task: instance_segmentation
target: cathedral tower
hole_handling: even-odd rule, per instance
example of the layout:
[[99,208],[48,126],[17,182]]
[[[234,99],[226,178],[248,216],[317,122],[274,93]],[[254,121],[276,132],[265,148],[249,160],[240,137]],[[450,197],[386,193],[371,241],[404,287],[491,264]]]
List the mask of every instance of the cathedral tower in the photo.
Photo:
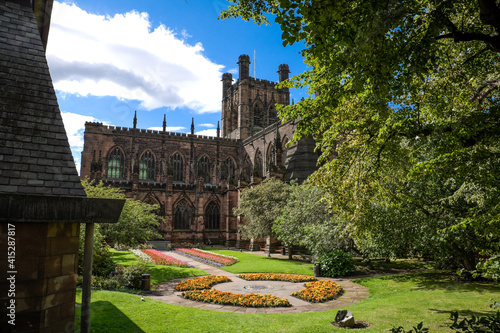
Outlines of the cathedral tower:
[[[289,105],[289,91],[287,88],[281,89],[276,89],[277,82],[253,78],[249,76],[250,57],[247,55],[240,55],[238,59],[239,75],[237,82],[232,84],[232,75],[228,73],[224,73],[222,77],[223,86],[222,115],[222,136],[237,139],[245,139],[273,124],[279,120],[277,116],[276,108],[276,104]],[[288,65],[282,64],[278,66],[279,82],[286,80],[290,72]]]

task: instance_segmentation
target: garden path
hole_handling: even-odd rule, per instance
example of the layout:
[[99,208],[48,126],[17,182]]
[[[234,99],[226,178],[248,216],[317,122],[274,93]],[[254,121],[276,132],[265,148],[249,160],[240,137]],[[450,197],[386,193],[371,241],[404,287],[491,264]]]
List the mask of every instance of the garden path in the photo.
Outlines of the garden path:
[[283,298],[287,298],[292,306],[288,307],[264,308],[247,308],[236,306],[220,305],[203,303],[185,299],[181,296],[181,292],[174,290],[177,283],[187,279],[176,279],[161,284],[150,294],[146,297],[171,304],[218,311],[224,312],[245,313],[283,313],[323,311],[340,308],[344,308],[350,305],[360,302],[369,296],[367,288],[346,279],[318,278],[321,280],[329,280],[338,284],[343,287],[344,291],[343,295],[337,299],[322,303],[310,303],[292,296],[291,293],[304,288],[303,283],[296,283],[277,281],[247,281],[238,277],[237,274],[231,273],[170,251],[162,251],[163,253],[186,262],[194,267],[205,271],[211,275],[225,275],[233,281],[216,285],[214,288],[220,291],[226,291],[243,294],[254,293],[271,294]]

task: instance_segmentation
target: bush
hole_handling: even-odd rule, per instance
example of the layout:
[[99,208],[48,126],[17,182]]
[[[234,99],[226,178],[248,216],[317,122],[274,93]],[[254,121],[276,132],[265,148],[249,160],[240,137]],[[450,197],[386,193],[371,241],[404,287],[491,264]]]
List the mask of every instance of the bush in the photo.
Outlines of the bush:
[[[91,287],[97,289],[115,290],[136,289],[141,289],[142,285],[142,274],[146,273],[146,266],[143,264],[137,264],[126,267],[118,266],[107,277],[91,275]],[[77,278],[77,286],[81,286],[83,282],[83,278],[80,274]]]
[[124,287],[132,289],[140,289],[142,281],[142,274],[146,274],[146,266],[143,264],[138,264],[134,265],[131,265],[123,268],[123,274],[119,278],[120,282]]
[[[109,251],[110,247],[105,243],[104,238],[101,234],[99,230],[99,225],[95,223],[94,228],[93,261],[92,262],[92,275],[106,277],[115,269],[116,265],[112,259],[112,253]],[[80,231],[79,255],[78,256],[78,274],[81,275],[83,271],[84,253],[85,230],[85,226],[83,226]]]
[[318,261],[321,268],[321,272],[322,276],[329,277],[343,277],[353,272],[354,272],[354,261],[351,255],[341,250],[335,250],[321,256]]
[[[459,316],[458,312],[452,312],[450,318],[454,323],[449,327],[452,329],[457,329],[461,332],[466,332],[470,333],[479,332],[500,332],[500,311],[497,311],[496,314],[489,315],[478,317],[473,315],[469,318],[465,318],[459,321]],[[490,307],[495,308],[498,306],[498,302],[496,302]]]
[[495,255],[491,257],[482,262],[477,265],[477,269],[482,276],[488,278],[490,278],[496,281],[500,281],[500,255]]

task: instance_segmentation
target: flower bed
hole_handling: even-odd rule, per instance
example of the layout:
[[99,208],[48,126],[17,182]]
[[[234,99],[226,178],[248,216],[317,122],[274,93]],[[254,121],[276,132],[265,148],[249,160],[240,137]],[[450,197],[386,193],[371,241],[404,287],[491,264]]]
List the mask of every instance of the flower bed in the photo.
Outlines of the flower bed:
[[210,275],[208,276],[190,279],[179,283],[176,285],[175,289],[179,291],[194,290],[210,289],[214,285],[219,283],[228,282],[232,282],[228,277],[220,275]]
[[329,281],[316,281],[312,282],[308,282],[304,284],[306,288],[292,293],[292,295],[312,303],[323,302],[334,299],[340,296],[343,292],[342,287],[333,282]]
[[130,249],[129,251],[131,252],[142,261],[149,264],[154,264],[154,261],[145,253],[138,249]]
[[247,307],[289,307],[291,306],[288,300],[271,295],[252,294],[240,294],[228,292],[223,292],[216,290],[195,290],[191,291],[183,292],[182,295],[184,298],[202,302],[225,305],[233,305]]
[[196,260],[212,265],[219,267],[224,266],[228,266],[238,262],[237,258],[214,253],[208,251],[204,251],[199,249],[189,248],[178,248],[173,251],[180,254],[181,254]]
[[150,257],[152,261],[156,264],[161,265],[174,266],[179,267],[190,268],[194,267],[182,261],[169,256],[158,251],[153,249],[140,249],[140,251]]
[[257,273],[253,274],[241,274],[237,276],[248,281],[264,280],[275,281],[284,281],[297,283],[295,282],[304,282],[317,281],[317,278],[312,276],[302,275],[286,274],[264,273]]

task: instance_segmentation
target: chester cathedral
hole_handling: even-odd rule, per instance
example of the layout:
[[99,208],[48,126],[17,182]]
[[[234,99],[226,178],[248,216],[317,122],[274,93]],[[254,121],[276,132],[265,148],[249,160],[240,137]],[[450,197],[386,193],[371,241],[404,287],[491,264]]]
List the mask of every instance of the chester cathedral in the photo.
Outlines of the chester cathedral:
[[[242,54],[238,60],[239,76],[235,84],[230,73],[222,74],[222,118],[215,137],[194,135],[195,124],[192,120],[190,134],[166,132],[166,117],[163,118],[163,131],[137,129],[137,114],[134,118],[132,128],[109,126],[93,122],[86,122],[81,167],[81,177],[103,181],[107,185],[122,189],[127,197],[161,206],[157,213],[166,220],[158,228],[165,240],[175,243],[189,243],[222,244],[228,246],[247,247],[248,241],[241,239],[237,228],[243,220],[233,215],[233,208],[237,207],[241,191],[260,182],[265,178],[276,177],[289,181],[293,179],[303,181],[316,169],[317,155],[314,151],[314,139],[304,139],[293,145],[287,145],[295,129],[295,124],[291,121],[281,124],[277,116],[276,104],[289,105],[290,95],[288,88],[276,89],[276,82],[249,77],[250,57]],[[289,65],[281,64],[278,69],[279,83],[289,78]]]

